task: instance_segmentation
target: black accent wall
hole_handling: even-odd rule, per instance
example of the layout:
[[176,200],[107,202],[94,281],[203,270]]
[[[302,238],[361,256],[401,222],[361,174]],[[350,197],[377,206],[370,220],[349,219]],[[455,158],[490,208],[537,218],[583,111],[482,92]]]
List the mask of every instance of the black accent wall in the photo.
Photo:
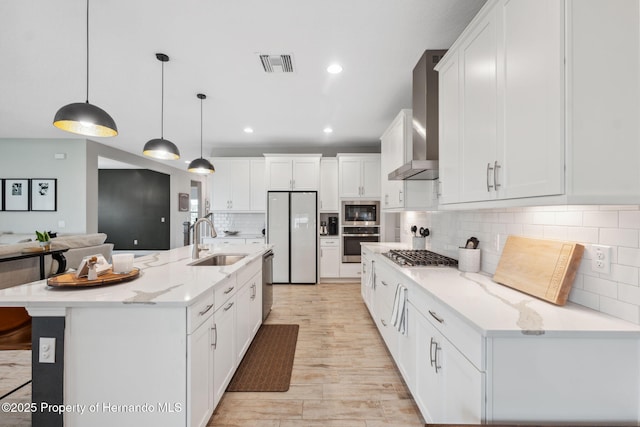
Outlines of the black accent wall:
[[[64,339],[65,317],[33,317],[32,322],[32,403],[36,404],[37,410],[32,413],[32,427],[63,427],[63,414],[47,410],[49,406],[62,405],[64,396]],[[39,343],[41,337],[51,337],[56,339],[55,346],[55,363],[39,363],[40,348]]]
[[[114,243],[114,250],[165,250],[170,248],[170,176],[162,173],[144,169],[99,169],[98,198],[98,230],[108,235],[107,241]],[[133,244],[136,239],[138,244]]]

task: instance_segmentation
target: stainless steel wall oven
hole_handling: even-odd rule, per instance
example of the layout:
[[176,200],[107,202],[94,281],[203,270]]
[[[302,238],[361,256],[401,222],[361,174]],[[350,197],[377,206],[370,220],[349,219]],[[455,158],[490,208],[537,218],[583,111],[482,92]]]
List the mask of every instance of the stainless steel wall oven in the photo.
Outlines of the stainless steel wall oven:
[[361,263],[361,248],[360,244],[366,242],[379,242],[379,226],[342,226],[342,263]]

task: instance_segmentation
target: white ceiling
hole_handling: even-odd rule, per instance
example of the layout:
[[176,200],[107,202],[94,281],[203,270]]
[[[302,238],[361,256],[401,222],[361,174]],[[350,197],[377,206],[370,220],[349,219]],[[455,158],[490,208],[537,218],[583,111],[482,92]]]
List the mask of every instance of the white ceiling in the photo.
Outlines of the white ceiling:
[[[209,96],[204,102],[204,156],[210,155],[223,148],[254,148],[262,152],[285,147],[318,148],[373,145],[401,108],[411,108],[411,70],[425,49],[448,48],[486,0],[93,0],[90,4],[90,102],[106,110],[116,121],[120,134],[114,138],[95,138],[99,142],[140,155],[146,140],[160,137],[161,64],[154,55],[162,51],[172,59],[165,66],[165,103],[164,136],[178,146],[183,158],[172,165],[185,169],[184,161],[199,157],[200,129],[200,102],[195,95],[200,92]],[[0,5],[0,138],[74,138],[51,125],[56,110],[65,104],[85,101],[85,0],[1,0]],[[293,54],[295,74],[265,74],[257,54]],[[345,70],[339,75],[329,75],[325,68],[333,62],[340,62]],[[242,132],[247,125],[255,129],[253,135]],[[322,132],[327,125],[335,130],[329,136]]]

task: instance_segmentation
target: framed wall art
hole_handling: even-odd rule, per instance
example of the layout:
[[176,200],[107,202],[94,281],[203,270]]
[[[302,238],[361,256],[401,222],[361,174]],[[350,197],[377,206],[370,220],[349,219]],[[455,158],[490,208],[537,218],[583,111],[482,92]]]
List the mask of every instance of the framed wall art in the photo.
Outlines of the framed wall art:
[[30,210],[35,211],[57,211],[57,179],[30,179],[30,197],[31,201]]
[[4,179],[3,186],[4,203],[3,203],[5,211],[29,211],[29,179]]

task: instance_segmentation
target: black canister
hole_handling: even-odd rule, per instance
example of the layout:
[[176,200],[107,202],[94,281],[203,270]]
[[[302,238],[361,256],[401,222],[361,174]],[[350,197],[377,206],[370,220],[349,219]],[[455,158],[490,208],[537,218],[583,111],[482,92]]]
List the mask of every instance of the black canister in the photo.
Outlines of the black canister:
[[338,233],[338,218],[336,217],[329,217],[328,220],[328,234],[331,235],[337,235]]

